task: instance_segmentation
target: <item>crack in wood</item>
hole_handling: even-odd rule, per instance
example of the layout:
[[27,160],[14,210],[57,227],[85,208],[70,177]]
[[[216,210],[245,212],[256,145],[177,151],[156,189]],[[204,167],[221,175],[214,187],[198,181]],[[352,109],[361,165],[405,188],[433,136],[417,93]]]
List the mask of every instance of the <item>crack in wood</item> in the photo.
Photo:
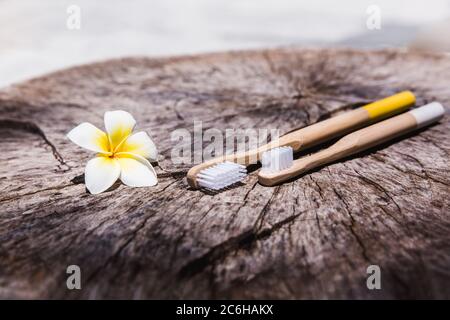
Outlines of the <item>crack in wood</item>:
[[251,247],[256,242],[268,238],[276,231],[285,225],[290,223],[302,214],[304,212],[301,212],[280,221],[270,227],[259,232],[255,229],[248,230],[236,236],[230,238],[213,247],[201,256],[189,262],[182,267],[178,273],[180,278],[186,278],[191,277],[203,271],[203,270],[217,261],[223,259],[232,252]]
[[0,126],[4,128],[9,128],[15,130],[21,130],[37,135],[43,139],[43,140],[51,149],[53,157],[59,162],[59,169],[63,171],[67,171],[71,169],[71,168],[65,161],[55,146],[46,136],[42,129],[35,123],[31,121],[24,121],[12,119],[0,119]]

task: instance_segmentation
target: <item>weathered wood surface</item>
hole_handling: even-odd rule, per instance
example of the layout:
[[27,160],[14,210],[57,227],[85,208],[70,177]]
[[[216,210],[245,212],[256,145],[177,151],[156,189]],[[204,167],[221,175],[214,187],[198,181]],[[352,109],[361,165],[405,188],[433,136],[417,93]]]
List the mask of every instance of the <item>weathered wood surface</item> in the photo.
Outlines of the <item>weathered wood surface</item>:
[[[242,52],[162,59],[130,58],[83,66],[49,75],[0,91],[0,143],[2,156],[0,171],[0,298],[17,298],[450,298],[450,214],[449,183],[450,121],[447,115],[439,124],[351,159],[333,164],[286,184],[271,188],[259,185],[254,171],[242,186],[214,195],[186,188],[185,174],[189,166],[172,166],[170,132],[177,128],[193,129],[193,120],[203,120],[203,128],[262,128],[276,126],[283,132],[310,124],[361,104],[407,89],[416,93],[419,105],[436,99],[450,106],[450,57],[395,51],[364,52],[345,50],[314,50],[281,49],[269,51]],[[67,140],[65,134],[77,124],[87,120],[102,128],[103,112],[119,108],[130,111],[136,118],[140,127],[150,133],[160,151],[159,185],[154,188],[130,188],[119,184],[109,192],[94,196],[86,193],[82,175],[85,163],[92,155]],[[382,289],[371,291],[366,288],[366,267],[371,264],[380,265],[382,273]],[[66,288],[66,267],[72,264],[80,265],[82,273],[82,289],[70,291]]]

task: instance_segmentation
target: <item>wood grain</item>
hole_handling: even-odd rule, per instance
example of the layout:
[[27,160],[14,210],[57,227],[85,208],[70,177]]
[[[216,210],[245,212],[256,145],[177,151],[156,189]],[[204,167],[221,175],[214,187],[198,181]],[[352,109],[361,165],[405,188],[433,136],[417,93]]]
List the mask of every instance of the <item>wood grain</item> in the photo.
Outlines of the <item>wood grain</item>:
[[[416,94],[418,105],[437,100],[446,106],[450,105],[450,57],[391,50],[373,51],[294,49],[236,52],[160,59],[128,58],[87,65],[61,71],[5,89],[0,92],[0,143],[2,154],[0,172],[0,298],[340,298],[450,298],[450,278],[449,115],[438,124],[346,160],[322,168],[300,178],[272,188],[258,184],[256,171],[250,174],[245,184],[215,195],[188,188],[185,177],[189,165],[172,165],[170,132],[180,127],[193,131],[193,120],[201,120],[204,128],[278,128],[285,133],[403,90],[411,90]],[[159,149],[159,185],[154,188],[130,188],[117,183],[110,191],[94,196],[87,193],[83,181],[84,165],[92,155],[67,140],[65,134],[77,124],[87,120],[102,128],[103,112],[115,109],[128,110],[134,115],[140,128],[149,132]],[[380,265],[382,273],[382,290],[368,290],[366,286],[366,267],[372,264]],[[66,289],[66,267],[72,264],[80,265],[82,273],[82,290]]]

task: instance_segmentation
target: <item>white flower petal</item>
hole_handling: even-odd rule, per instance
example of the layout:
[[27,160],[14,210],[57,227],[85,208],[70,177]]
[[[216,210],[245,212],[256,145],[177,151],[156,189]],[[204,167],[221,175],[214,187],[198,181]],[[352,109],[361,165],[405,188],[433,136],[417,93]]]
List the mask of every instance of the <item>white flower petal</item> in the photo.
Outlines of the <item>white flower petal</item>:
[[109,144],[107,134],[90,123],[85,122],[79,125],[70,131],[67,136],[71,141],[80,146],[87,149],[96,152],[109,154]]
[[115,181],[119,178],[121,170],[117,159],[101,156],[95,158],[90,160],[87,164],[85,170],[85,181],[87,189],[93,194],[97,194],[102,192],[106,190],[113,185]]
[[136,124],[135,120],[131,114],[125,111],[119,110],[115,111],[111,111],[105,112],[104,118],[105,126],[109,139],[111,146],[111,150],[114,151],[132,132]]
[[120,180],[125,184],[129,186],[136,187],[153,186],[157,184],[157,178],[156,173],[151,164],[147,160],[139,156],[127,155],[124,154],[117,158],[121,168]]
[[146,132],[139,132],[132,135],[125,140],[120,146],[117,150],[117,152],[125,152],[135,154],[152,161],[156,161],[157,157],[157,151],[156,147],[154,143],[151,139]]

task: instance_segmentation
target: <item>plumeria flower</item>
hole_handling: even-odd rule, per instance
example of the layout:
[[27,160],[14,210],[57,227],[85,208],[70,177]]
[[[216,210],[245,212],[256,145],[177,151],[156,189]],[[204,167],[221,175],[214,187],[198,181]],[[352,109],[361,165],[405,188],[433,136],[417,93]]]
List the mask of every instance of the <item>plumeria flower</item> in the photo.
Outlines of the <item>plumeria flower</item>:
[[91,151],[97,152],[97,156],[88,162],[85,169],[85,181],[87,189],[93,194],[97,194],[106,190],[114,184],[119,177],[124,184],[134,187],[153,186],[157,184],[157,174],[149,161],[155,161],[157,157],[157,150],[155,145],[146,132],[139,132],[132,134],[136,121],[130,113],[121,110],[105,112],[104,119],[106,133],[91,124],[86,122],[79,125],[70,131],[67,135],[70,140],[76,144]]

